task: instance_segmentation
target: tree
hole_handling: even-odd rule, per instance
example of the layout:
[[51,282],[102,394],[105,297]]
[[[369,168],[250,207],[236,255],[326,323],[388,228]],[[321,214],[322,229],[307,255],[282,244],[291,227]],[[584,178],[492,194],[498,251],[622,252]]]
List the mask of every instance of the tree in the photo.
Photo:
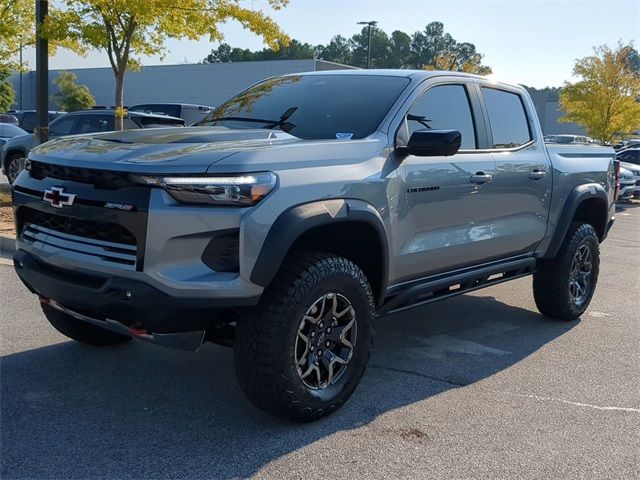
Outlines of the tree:
[[76,75],[70,72],[62,72],[54,82],[60,90],[53,96],[62,111],[70,112],[75,111],[88,109],[95,106],[96,102],[86,85],[79,85],[76,83],[77,79]]
[[[140,56],[155,55],[163,56],[166,52],[164,44],[166,38],[194,40],[207,35],[211,41],[222,40],[219,24],[231,20],[236,20],[244,27],[263,37],[264,41],[274,49],[279,47],[279,40],[286,43],[288,39],[273,20],[262,12],[242,7],[239,0],[181,0],[177,2],[162,0],[62,0],[64,7],[50,16],[48,35],[54,38],[70,38],[93,49],[106,50],[115,79],[115,104],[119,113],[118,127],[122,129],[125,72],[129,69],[138,69],[141,64]],[[288,0],[267,0],[274,9],[284,7]]]
[[332,38],[328,45],[324,46],[319,46],[317,49],[317,53],[318,57],[324,60],[344,64],[351,64],[352,56],[351,48],[348,40],[344,36],[338,35]]
[[574,83],[566,82],[560,94],[560,104],[566,115],[559,120],[563,122],[575,122],[585,128],[590,136],[603,142],[608,142],[628,136],[640,128],[640,77],[633,69],[633,47],[619,42],[615,50],[605,45],[594,48],[594,55],[577,60],[572,73],[581,79]]
[[10,68],[18,68],[17,58],[21,45],[32,44],[35,34],[35,2],[32,0],[0,0],[0,66],[4,66]]
[[15,92],[12,85],[8,79],[11,73],[11,71],[8,67],[0,65],[0,112],[6,112],[11,107],[15,100]]
[[216,49],[212,49],[210,53],[200,63],[222,63],[244,61],[277,60],[310,59],[315,57],[315,47],[309,44],[300,42],[294,39],[287,43],[279,39],[277,49],[269,48],[254,52],[248,49],[233,48],[225,43],[220,44]]

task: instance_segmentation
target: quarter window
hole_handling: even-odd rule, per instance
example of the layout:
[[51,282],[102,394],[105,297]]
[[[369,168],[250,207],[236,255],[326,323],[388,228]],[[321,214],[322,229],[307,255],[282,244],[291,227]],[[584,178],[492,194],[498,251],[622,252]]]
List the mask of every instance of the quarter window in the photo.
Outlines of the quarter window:
[[410,134],[418,130],[432,129],[437,130],[459,130],[462,135],[461,149],[476,149],[476,141],[474,125],[469,100],[464,85],[442,85],[431,88],[416,101],[411,108],[407,117],[407,122]]
[[489,119],[493,140],[492,144],[493,148],[513,148],[518,147],[527,143],[532,139],[523,103],[521,97],[517,94],[492,88],[484,88],[483,86],[482,90],[485,103],[488,111]]

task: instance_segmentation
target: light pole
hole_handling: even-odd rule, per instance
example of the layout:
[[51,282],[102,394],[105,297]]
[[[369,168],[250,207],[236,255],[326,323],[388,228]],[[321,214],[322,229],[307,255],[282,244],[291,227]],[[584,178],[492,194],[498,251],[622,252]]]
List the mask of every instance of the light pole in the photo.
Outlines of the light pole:
[[43,25],[48,14],[48,0],[36,0],[36,100],[37,120],[35,132],[41,144],[48,140],[48,40],[43,34]]
[[23,108],[23,49],[24,45],[20,42],[19,51],[19,61],[20,65],[19,78],[19,109],[22,110]]
[[378,21],[361,21],[363,22],[358,22],[358,25],[367,25],[368,34],[367,57],[367,69],[370,69],[371,63],[371,43],[372,27],[377,25]]

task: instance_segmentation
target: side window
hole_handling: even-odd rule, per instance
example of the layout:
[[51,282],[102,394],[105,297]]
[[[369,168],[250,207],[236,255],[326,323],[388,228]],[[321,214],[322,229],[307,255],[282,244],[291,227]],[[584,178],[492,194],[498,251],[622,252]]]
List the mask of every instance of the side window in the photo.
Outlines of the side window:
[[83,116],[79,122],[77,130],[77,134],[88,133],[92,133],[113,131],[115,123],[113,115],[100,115],[92,114]]
[[493,148],[514,148],[525,144],[532,140],[523,103],[521,97],[517,94],[498,89],[482,87],[483,96],[488,112],[490,125],[493,138]]
[[73,133],[73,127],[75,123],[76,117],[74,116],[66,116],[68,117],[63,117],[58,120],[53,122],[50,126],[50,134],[53,136],[60,136],[69,135]]
[[33,132],[35,128],[36,124],[36,113],[34,112],[25,112],[23,115],[22,121],[20,127],[29,132]]
[[462,135],[461,149],[476,149],[475,131],[469,99],[464,86],[460,85],[441,85],[429,89],[413,104],[408,113],[407,120],[410,136],[414,131],[423,129],[450,130],[459,130]]
[[135,129],[141,128],[129,117],[125,117],[123,120],[123,126],[124,130]]

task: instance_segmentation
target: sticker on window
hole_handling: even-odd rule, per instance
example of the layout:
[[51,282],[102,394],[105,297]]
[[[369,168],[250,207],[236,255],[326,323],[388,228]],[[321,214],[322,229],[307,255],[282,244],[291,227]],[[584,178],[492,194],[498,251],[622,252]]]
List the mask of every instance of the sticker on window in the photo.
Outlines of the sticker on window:
[[352,138],[354,134],[353,133],[349,133],[339,132],[341,133],[336,133],[336,139],[341,140],[349,140]]

